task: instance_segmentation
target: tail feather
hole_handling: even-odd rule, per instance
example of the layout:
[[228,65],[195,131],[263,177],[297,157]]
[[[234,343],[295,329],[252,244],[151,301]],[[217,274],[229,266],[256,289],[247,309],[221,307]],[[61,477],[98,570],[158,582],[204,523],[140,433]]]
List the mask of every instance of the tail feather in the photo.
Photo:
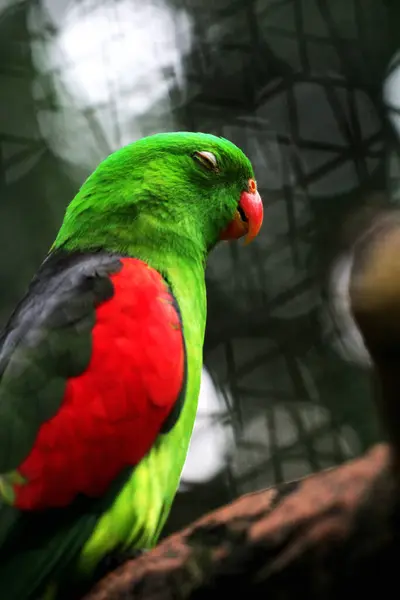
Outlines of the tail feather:
[[[80,576],[74,571],[83,547],[93,532],[99,520],[119,492],[131,470],[129,469],[118,478],[101,499],[94,499],[82,496],[78,498],[68,507],[34,512],[23,512],[5,503],[0,504],[0,597],[9,600],[46,600],[55,598],[51,593],[51,582],[60,583],[60,590],[74,583],[72,575]],[[57,594],[56,598],[62,597],[63,593]]]
[[86,514],[72,523],[65,522],[63,527],[52,528],[52,516],[47,515],[26,515],[11,507],[1,506],[0,511],[0,540],[2,541],[0,553],[0,581],[1,597],[16,600],[36,600],[44,593],[53,577],[58,581],[62,580],[78,555],[88,536],[94,528],[98,517]]

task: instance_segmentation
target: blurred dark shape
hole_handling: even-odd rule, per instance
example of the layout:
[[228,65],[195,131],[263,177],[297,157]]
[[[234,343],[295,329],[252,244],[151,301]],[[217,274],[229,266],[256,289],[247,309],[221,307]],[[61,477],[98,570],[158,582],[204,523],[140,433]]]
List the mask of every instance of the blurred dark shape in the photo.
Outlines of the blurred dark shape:
[[[169,525],[170,530],[240,493],[301,476],[341,462],[362,452],[381,437],[371,397],[369,375],[366,368],[346,361],[334,347],[339,335],[327,299],[331,266],[343,243],[343,224],[376,194],[389,204],[394,198],[385,196],[395,139],[385,123],[385,111],[381,98],[386,69],[397,48],[398,3],[367,0],[216,0],[206,8],[200,0],[172,0],[158,4],[184,13],[191,24],[190,48],[182,53],[182,74],[165,69],[165,80],[177,79],[175,86],[167,87],[166,98],[135,121],[134,131],[149,131],[171,121],[176,129],[207,131],[230,138],[244,149],[252,159],[265,205],[265,223],[259,240],[246,249],[237,244],[219,246],[212,256],[208,267],[209,313],[204,362],[220,385],[228,388],[233,402],[232,416],[237,443],[226,469],[214,480],[195,487],[178,498]],[[0,229],[1,315],[3,322],[49,248],[61,221],[64,208],[89,170],[62,160],[53,140],[61,147],[67,141],[39,124],[38,113],[64,117],[67,132],[71,117],[60,94],[57,69],[40,72],[32,61],[32,40],[45,42],[57,38],[57,29],[51,22],[45,2],[34,0],[17,3],[0,13]],[[103,153],[108,145],[102,127],[112,126],[112,111],[103,114],[90,106],[80,110]],[[86,18],[108,2],[52,2],[54,12],[81,6]],[[85,130],[74,129],[76,147],[86,148]],[[139,86],[128,89],[125,102],[140,92]],[[123,37],[124,52],[139,52]],[[108,67],[99,57],[99,69]],[[32,13],[35,17],[35,35],[32,30]],[[114,94],[110,76],[110,98]]]

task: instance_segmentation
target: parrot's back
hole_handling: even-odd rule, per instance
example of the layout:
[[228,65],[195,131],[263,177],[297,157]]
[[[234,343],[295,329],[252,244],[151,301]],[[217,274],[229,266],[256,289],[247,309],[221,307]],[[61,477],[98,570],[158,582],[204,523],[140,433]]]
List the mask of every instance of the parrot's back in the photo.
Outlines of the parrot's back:
[[143,261],[104,252],[68,253],[57,251],[45,261],[25,297],[12,316],[2,336],[0,354],[0,597],[22,600],[32,599],[44,592],[49,581],[70,578],[71,570],[80,577],[90,577],[103,558],[111,553],[151,547],[155,544],[170,510],[186,455],[196,412],[200,380],[205,317],[204,274],[181,263],[162,276]]

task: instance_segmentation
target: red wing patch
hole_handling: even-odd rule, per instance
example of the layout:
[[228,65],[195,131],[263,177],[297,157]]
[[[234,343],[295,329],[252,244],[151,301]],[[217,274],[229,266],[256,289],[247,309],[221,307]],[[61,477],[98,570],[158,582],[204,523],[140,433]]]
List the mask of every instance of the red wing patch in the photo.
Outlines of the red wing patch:
[[149,450],[178,397],[185,378],[185,353],[181,323],[169,289],[159,273],[137,259],[122,259],[123,268],[111,277],[114,287],[114,296],[96,309],[96,321],[92,335],[92,353],[89,366],[83,374],[68,380],[62,405],[56,416],[42,425],[30,454],[18,470],[29,483],[15,486],[17,506],[22,509],[39,509],[64,506],[71,502],[79,493],[94,497],[101,495],[124,467],[137,464]]

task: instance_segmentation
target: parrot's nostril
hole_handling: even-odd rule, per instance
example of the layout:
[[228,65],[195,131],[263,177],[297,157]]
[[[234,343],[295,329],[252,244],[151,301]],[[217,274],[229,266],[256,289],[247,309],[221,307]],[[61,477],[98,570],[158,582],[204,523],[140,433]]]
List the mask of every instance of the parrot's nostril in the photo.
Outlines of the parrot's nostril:
[[256,193],[257,191],[257,185],[255,180],[253,179],[249,179],[249,184],[248,188],[250,193]]

